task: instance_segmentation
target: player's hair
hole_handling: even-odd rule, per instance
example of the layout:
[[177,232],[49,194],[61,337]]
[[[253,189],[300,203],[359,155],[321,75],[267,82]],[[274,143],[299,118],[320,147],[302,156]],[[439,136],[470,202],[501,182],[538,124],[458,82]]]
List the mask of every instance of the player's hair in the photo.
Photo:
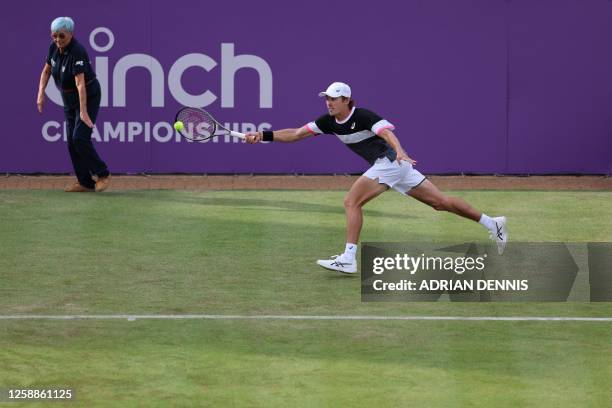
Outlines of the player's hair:
[[350,98],[349,98],[342,96],[343,101],[347,99],[350,99],[348,107],[350,108],[348,109],[352,109],[355,105],[355,103],[354,99]]
[[72,33],[74,30],[74,21],[69,17],[58,17],[52,21],[51,26],[51,30],[52,32],[56,32],[62,29],[64,29],[69,32]]

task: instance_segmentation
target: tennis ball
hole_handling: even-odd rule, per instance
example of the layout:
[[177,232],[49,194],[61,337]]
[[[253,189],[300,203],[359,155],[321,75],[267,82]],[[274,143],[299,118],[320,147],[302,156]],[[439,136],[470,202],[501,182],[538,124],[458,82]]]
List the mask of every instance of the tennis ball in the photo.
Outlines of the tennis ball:
[[178,121],[174,123],[174,129],[178,131],[182,131],[184,129],[184,125],[182,121]]

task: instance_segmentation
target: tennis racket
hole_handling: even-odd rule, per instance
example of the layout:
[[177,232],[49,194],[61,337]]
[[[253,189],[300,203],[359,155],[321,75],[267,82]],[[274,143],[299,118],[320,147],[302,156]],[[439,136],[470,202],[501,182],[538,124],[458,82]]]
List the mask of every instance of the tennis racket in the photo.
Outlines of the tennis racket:
[[245,134],[229,130],[222,125],[207,112],[203,109],[190,107],[183,107],[177,112],[175,120],[175,129],[177,122],[182,122],[183,126],[179,126],[178,131],[181,136],[189,140],[201,142],[216,136],[227,134],[238,138],[245,139]]

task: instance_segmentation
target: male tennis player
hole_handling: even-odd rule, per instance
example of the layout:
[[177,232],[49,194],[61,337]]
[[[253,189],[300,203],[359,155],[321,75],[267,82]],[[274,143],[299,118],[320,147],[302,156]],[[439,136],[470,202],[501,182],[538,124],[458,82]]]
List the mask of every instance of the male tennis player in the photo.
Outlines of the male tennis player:
[[369,162],[371,166],[352,186],[345,199],[344,205],[347,219],[346,244],[344,253],[327,260],[318,260],[317,264],[325,268],[346,273],[357,273],[356,253],[363,220],[362,207],[368,202],[390,188],[402,194],[408,195],[440,211],[448,211],[480,223],[489,231],[492,239],[496,241],[499,254],[503,253],[508,237],[505,217],[492,218],[476,210],[462,199],[445,195],[432,183],[412,166],[417,162],[409,157],[392,131],[394,126],[374,112],[361,108],[356,108],[351,97],[351,89],[346,83],[334,82],[318,96],[325,96],[328,113],[298,129],[287,129],[246,134],[247,143],[256,143],[260,141],[295,142],[312,135],[325,134],[335,134],[346,146]]

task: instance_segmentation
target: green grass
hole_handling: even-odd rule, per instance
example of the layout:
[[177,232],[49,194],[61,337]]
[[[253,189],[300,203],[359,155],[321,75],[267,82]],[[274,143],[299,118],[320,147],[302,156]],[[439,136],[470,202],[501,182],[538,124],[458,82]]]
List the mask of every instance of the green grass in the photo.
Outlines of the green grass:
[[2,382],[10,384],[67,385],[77,390],[77,400],[84,406],[134,405],[147,406],[392,406],[498,406],[502,407],[533,406],[608,406],[612,373],[609,329],[601,324],[557,322],[399,322],[295,322],[191,321],[167,322],[138,320],[134,322],[42,322],[24,327],[23,322],[4,324],[11,336],[0,336],[0,359],[6,372]]
[[[606,406],[612,397],[612,323],[575,322],[248,321],[5,321],[0,321],[0,387],[67,385],[76,388],[78,406],[383,406]],[[313,261],[342,251],[344,244],[343,192],[265,191],[137,191],[79,195],[50,191],[0,191],[0,314],[281,314],[511,316],[612,316],[612,303],[360,303],[360,279],[321,270]],[[612,241],[612,192],[504,192],[466,191],[454,193],[491,215],[506,214],[513,241]],[[478,225],[389,192],[366,206],[362,241],[407,241],[450,242],[485,241],[488,234]]]

